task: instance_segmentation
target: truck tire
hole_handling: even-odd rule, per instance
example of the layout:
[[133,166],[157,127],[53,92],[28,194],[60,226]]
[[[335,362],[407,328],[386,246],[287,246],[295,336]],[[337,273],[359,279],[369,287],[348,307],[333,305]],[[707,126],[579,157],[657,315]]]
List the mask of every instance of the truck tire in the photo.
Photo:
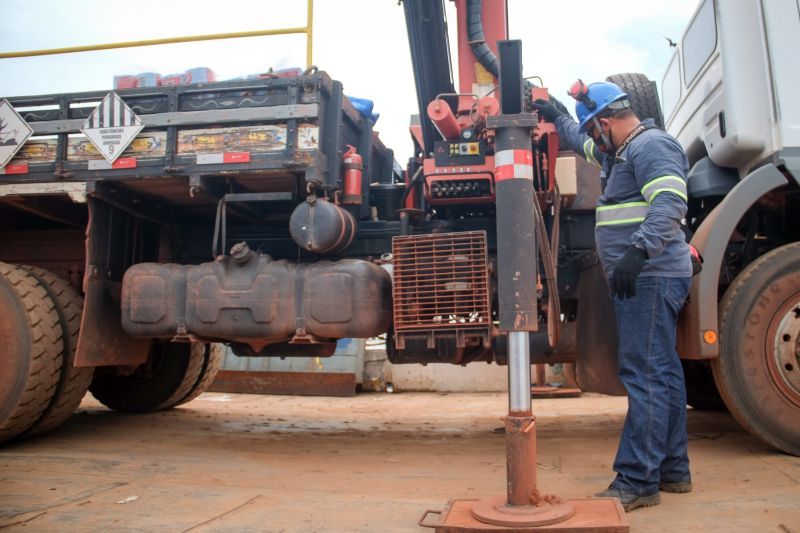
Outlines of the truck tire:
[[659,129],[664,127],[663,115],[661,110],[656,83],[648,79],[646,75],[639,73],[622,73],[613,75],[607,77],[606,80],[619,86],[622,90],[628,94],[631,102],[631,108],[641,120],[648,118],[652,118]]
[[0,262],[0,442],[4,442],[21,434],[36,422],[48,406],[58,385],[61,375],[63,343],[55,305],[44,289],[32,275],[25,270]]
[[94,368],[88,367],[76,368],[74,364],[83,306],[83,298],[69,282],[42,268],[30,266],[21,266],[35,277],[55,305],[63,338],[63,361],[60,379],[50,403],[41,416],[22,436],[31,437],[43,434],[57,427],[67,420],[76,410],[87,391],[93,376]]
[[96,372],[89,390],[97,400],[113,410],[131,413],[143,413],[166,409],[178,404],[191,393],[201,377],[205,363],[206,355],[205,345],[198,343],[177,343],[153,341],[147,362],[139,366],[131,374],[121,374],[115,368]]
[[219,369],[223,351],[223,344],[198,343],[191,345],[190,369],[188,369],[182,383],[169,399],[162,403],[159,409],[166,409],[187,403],[197,397],[211,385]]
[[173,405],[171,407],[181,405],[190,402],[208,389],[214,380],[218,372],[224,353],[225,346],[217,343],[204,344],[204,352],[203,365],[199,375],[196,381],[187,394]]
[[800,242],[775,249],[756,260],[741,272],[727,290],[720,305],[720,356],[711,362],[712,372],[721,396],[737,421],[751,433],[775,447],[790,454],[800,455],[800,275]]

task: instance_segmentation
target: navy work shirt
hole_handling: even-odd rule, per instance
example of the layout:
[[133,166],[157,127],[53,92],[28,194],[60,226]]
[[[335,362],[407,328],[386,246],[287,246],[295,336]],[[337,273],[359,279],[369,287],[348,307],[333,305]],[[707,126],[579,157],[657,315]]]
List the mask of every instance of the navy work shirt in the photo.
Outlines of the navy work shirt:
[[[617,157],[600,151],[589,136],[579,132],[579,126],[571,117],[564,115],[555,120],[561,142],[593,164],[601,167],[601,183],[602,193],[597,202],[595,235],[599,257],[606,273],[610,277],[620,258],[631,244],[646,251],[649,258],[640,276],[692,277],[690,251],[680,224],[688,210],[686,180],[688,161],[682,147],[671,135],[655,127],[647,129],[633,138]],[[651,118],[641,122],[646,126],[654,126]]]

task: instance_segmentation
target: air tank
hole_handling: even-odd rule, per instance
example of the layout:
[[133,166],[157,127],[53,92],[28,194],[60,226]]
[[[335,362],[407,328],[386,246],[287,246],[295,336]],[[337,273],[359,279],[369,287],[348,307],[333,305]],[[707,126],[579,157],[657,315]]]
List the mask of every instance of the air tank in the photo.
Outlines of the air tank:
[[297,206],[290,217],[290,233],[294,241],[303,249],[320,254],[341,252],[352,243],[356,229],[356,221],[350,213],[327,200],[310,194],[305,201]]

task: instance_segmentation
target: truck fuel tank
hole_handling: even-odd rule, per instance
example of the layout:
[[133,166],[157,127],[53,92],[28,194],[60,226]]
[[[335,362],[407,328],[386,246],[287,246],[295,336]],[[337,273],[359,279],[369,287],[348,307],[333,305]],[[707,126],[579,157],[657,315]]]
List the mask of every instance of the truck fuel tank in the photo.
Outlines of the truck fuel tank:
[[391,319],[391,278],[384,269],[367,261],[346,259],[335,262],[319,262],[311,264],[296,264],[284,260],[274,261],[270,256],[255,253],[240,244],[239,253],[218,258],[215,262],[193,265],[143,263],[134,265],[125,272],[122,285],[122,327],[133,337],[159,338],[190,337],[247,344],[259,353],[267,345],[285,342],[296,344],[328,343],[340,338],[367,338],[386,332]]

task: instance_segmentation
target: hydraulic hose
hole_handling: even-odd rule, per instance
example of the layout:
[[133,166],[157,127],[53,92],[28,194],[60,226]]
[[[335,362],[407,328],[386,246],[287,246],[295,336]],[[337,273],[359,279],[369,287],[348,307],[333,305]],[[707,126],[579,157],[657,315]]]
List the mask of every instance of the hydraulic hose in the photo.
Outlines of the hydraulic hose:
[[419,178],[422,174],[423,166],[420,166],[415,172],[412,177],[409,181],[409,185],[405,190],[402,196],[401,203],[401,208],[405,207],[406,201],[410,192],[414,190],[420,181]]
[[[482,0],[468,0],[467,5],[467,36],[472,52],[475,57],[484,68],[496,78],[499,78],[499,62],[497,57],[486,42],[483,29],[482,14]],[[530,107],[530,97],[531,89],[536,86],[529,81],[525,79],[525,96],[526,108]],[[550,100],[558,109],[564,113],[569,114],[567,108],[557,99],[551,95]]]
[[467,34],[469,43],[473,54],[483,67],[496,78],[499,76],[499,63],[497,57],[485,41],[485,36],[483,31],[482,14],[482,0],[468,0],[467,9]]
[[553,234],[549,239],[543,215],[538,199],[534,199],[534,212],[537,232],[539,236],[538,242],[548,288],[548,306],[547,313],[548,341],[551,348],[555,348],[559,342],[561,314],[557,282],[557,255],[553,255],[553,250],[558,250],[558,243],[553,239],[559,235],[554,222]]

